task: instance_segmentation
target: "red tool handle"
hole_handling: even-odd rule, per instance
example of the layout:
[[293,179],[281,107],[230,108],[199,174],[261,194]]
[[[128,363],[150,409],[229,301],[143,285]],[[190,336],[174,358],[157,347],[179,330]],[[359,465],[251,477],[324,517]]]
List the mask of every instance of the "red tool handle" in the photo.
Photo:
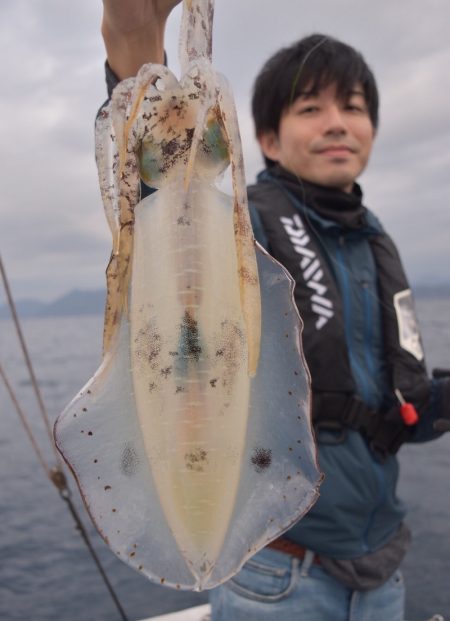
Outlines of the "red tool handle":
[[400,405],[400,413],[405,424],[409,426],[415,425],[418,422],[419,418],[418,414],[413,404],[406,402]]

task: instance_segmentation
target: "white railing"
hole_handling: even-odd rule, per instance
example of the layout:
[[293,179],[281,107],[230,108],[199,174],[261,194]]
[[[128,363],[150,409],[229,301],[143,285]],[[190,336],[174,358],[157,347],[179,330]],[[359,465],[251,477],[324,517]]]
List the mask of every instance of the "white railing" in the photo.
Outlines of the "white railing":
[[192,608],[187,609],[176,612],[149,618],[141,621],[210,621],[210,607],[207,603],[206,605],[199,606]]

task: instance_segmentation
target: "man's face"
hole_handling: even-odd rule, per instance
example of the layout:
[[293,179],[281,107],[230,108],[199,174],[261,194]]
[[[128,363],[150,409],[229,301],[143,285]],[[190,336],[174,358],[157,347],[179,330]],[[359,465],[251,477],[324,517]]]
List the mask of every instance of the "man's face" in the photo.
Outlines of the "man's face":
[[278,136],[273,132],[267,132],[259,137],[260,145],[266,156],[282,165],[285,169],[307,181],[328,187],[337,188],[347,192],[351,191],[353,183],[366,166],[372,149],[375,132],[370,119],[362,88],[357,83],[352,92],[344,99],[337,99],[335,85],[331,85],[315,94],[303,93],[283,113],[280,122]]

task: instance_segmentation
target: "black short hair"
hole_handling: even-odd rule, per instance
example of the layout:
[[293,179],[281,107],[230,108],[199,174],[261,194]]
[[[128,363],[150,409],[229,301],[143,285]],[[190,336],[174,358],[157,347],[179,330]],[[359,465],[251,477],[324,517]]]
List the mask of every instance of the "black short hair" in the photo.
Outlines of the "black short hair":
[[[300,40],[289,47],[283,48],[273,55],[265,64],[255,80],[252,99],[252,112],[257,136],[272,130],[278,134],[279,126],[282,114],[306,88],[314,94],[332,84],[336,84],[338,96],[346,97],[357,82],[362,86],[370,118],[375,130],[378,125],[378,91],[374,75],[361,54],[350,46],[338,40],[323,34],[313,34]],[[266,165],[270,166],[275,163],[271,160],[265,157]]]

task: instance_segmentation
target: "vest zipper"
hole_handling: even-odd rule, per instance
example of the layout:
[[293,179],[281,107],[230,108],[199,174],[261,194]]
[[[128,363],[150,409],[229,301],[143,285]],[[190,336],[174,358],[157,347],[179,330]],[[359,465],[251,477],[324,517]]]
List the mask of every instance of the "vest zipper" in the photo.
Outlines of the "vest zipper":
[[362,399],[367,402],[369,394],[366,374],[357,362],[353,351],[352,334],[352,318],[350,297],[349,276],[349,271],[342,250],[345,245],[345,240],[343,236],[340,236],[336,254],[338,267],[340,274],[340,281],[342,285],[342,295],[344,319],[344,326],[345,336],[350,364],[352,372],[358,377],[357,385],[360,389]]
[[[373,359],[370,353],[370,347],[372,339],[372,310],[370,297],[366,283],[362,283],[364,312],[364,356],[367,369],[362,368],[355,358],[352,339],[352,317],[350,295],[350,282],[349,271],[343,250],[346,242],[344,237],[340,236],[336,254],[342,288],[342,295],[345,331],[345,335],[352,372],[359,378],[357,384],[362,393],[360,396],[368,403],[370,394],[367,374],[373,374],[375,369]],[[377,512],[384,502],[386,491],[386,484],[384,472],[381,465],[371,460],[371,465],[379,487],[379,493],[375,505],[369,514],[362,536],[362,545],[365,553],[371,550],[368,539]]]
[[371,347],[373,335],[372,332],[372,306],[367,284],[366,282],[362,282],[361,285],[363,290],[364,306],[364,350],[367,369],[374,378],[375,370],[375,366],[373,358],[371,354]]

